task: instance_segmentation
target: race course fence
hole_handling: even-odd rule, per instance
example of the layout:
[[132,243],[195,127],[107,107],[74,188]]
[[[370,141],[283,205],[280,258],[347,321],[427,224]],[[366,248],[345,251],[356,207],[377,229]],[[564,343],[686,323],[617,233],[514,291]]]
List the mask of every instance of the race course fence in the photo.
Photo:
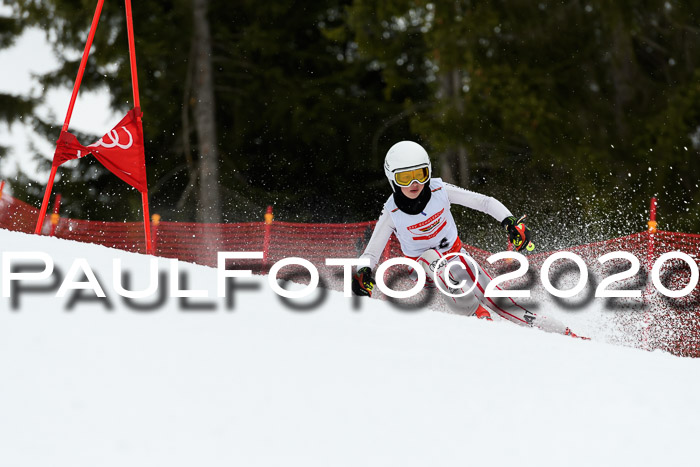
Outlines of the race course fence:
[[[375,221],[346,224],[308,224],[273,221],[270,209],[262,222],[207,224],[162,221],[154,215],[151,230],[156,255],[216,267],[218,251],[246,252],[261,251],[264,255],[263,261],[251,260],[244,265],[258,274],[266,271],[271,264],[288,257],[300,257],[310,261],[318,268],[322,278],[332,272],[325,265],[325,258],[354,258],[362,253],[373,231]],[[680,251],[691,256],[697,264],[700,259],[700,235],[656,230],[655,218],[651,220],[650,230],[600,242],[580,245],[566,249],[584,259],[588,267],[608,275],[615,271],[602,267],[598,260],[604,254],[616,251],[629,251],[641,261],[642,269],[634,280],[633,288],[645,290],[642,301],[636,301],[637,313],[625,315],[629,327],[639,333],[640,346],[649,349],[662,349],[678,355],[700,357],[700,288],[696,286],[692,293],[680,299],[669,299],[653,290],[647,274],[654,262],[664,253]],[[91,243],[133,252],[145,253],[143,222],[105,222],[64,218],[55,214],[44,223],[42,234],[75,241]],[[27,233],[33,233],[38,215],[37,209],[0,191],[0,228]],[[681,261],[673,260],[666,263],[662,275],[668,288],[680,288],[689,281],[690,268]],[[503,273],[485,261],[492,253],[464,244],[467,251],[491,274]],[[531,270],[538,270],[553,251],[527,255]],[[393,235],[384,252],[383,259],[402,255],[398,242]],[[3,251],[11,248],[3,245]]]

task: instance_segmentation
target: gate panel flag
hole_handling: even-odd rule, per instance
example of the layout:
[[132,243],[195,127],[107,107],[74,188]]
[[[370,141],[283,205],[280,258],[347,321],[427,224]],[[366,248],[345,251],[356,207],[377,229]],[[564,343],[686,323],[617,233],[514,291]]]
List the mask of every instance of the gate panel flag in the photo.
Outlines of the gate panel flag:
[[111,130],[96,142],[87,146],[81,145],[73,134],[63,130],[59,137],[53,160],[53,166],[57,167],[67,161],[93,154],[103,166],[127,183],[143,193],[147,192],[147,184],[145,162],[143,133],[140,108],[136,107],[128,112],[124,118]]

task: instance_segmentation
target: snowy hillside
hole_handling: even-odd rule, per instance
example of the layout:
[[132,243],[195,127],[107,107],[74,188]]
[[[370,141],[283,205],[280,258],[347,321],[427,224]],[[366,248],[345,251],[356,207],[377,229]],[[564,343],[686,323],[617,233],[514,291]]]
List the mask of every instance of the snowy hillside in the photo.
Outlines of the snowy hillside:
[[[500,322],[488,322],[437,311],[400,312],[382,300],[354,300],[332,290],[316,302],[317,296],[295,300],[307,306],[286,306],[261,276],[236,280],[231,304],[217,297],[217,270],[180,263],[180,289],[208,293],[208,298],[147,298],[124,302],[113,287],[113,259],[119,258],[135,290],[147,288],[150,257],[50,238],[0,231],[4,265],[12,258],[7,252],[46,252],[55,262],[55,272],[43,281],[21,280],[19,289],[8,287],[8,268],[2,267],[3,296],[0,300],[0,466],[71,466],[347,466],[506,465],[510,466],[577,465],[697,465],[694,442],[700,435],[700,362],[593,341],[586,342]],[[77,258],[84,258],[98,282],[108,299],[96,300],[93,291],[61,288],[64,298],[55,294]],[[158,264],[166,281],[157,289],[167,291],[168,261],[160,259]],[[577,320],[584,324],[586,310],[577,311]]]

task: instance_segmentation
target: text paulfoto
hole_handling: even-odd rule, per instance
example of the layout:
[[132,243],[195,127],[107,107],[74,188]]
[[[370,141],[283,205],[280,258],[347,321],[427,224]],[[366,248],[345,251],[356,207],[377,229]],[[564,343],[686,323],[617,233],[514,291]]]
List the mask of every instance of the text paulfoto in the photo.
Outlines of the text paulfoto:
[[[158,294],[165,275],[159,268],[159,262],[167,262],[168,296],[179,298],[209,298],[209,290],[204,289],[196,290],[181,287],[179,264],[178,260],[152,257],[150,261],[149,276],[146,286],[137,290],[129,289],[122,281],[124,274],[121,258],[112,259],[112,288],[118,296],[129,299],[139,299],[151,297]],[[2,252],[2,272],[1,285],[3,298],[11,298],[19,288],[21,283],[35,283],[51,279],[55,269],[54,261],[48,253],[35,251]],[[693,291],[698,283],[698,266],[692,257],[680,251],[674,251],[660,255],[651,269],[651,279],[654,286],[662,295],[674,298],[685,297]],[[550,255],[544,262],[540,270],[541,281],[546,291],[554,296],[563,298],[575,296],[586,287],[588,280],[588,270],[582,258],[574,253],[563,251]],[[313,293],[320,283],[318,269],[308,260],[296,257],[279,260],[271,266],[267,278],[270,288],[281,297],[294,299],[305,297]],[[384,294],[393,298],[408,298],[420,293],[426,281],[426,271],[415,260],[399,257],[381,263],[375,273],[377,287]],[[54,294],[56,298],[64,297],[70,290],[86,290],[100,298],[106,297],[104,286],[98,279],[86,258],[75,258]],[[597,259],[602,264],[614,260],[624,260],[630,263],[629,269],[606,277],[596,288],[595,297],[641,297],[641,290],[613,289],[607,288],[613,283],[634,277],[640,269],[640,263],[637,257],[626,251],[616,251],[604,255]],[[507,281],[522,277],[528,272],[529,264],[527,257],[511,251],[492,255],[486,259],[491,264],[504,260],[518,261],[520,266],[517,270],[494,277],[483,292],[486,297],[530,297],[530,290],[520,289],[502,289],[498,286]],[[230,288],[226,279],[251,277],[253,271],[246,269],[226,269],[227,260],[263,260],[263,252],[218,252],[216,274],[217,280],[216,297],[226,297]],[[552,264],[558,260],[573,262],[580,272],[576,286],[562,291],[551,284],[549,277]],[[690,270],[690,279],[681,289],[669,289],[662,282],[661,271],[665,264],[672,259],[686,264]],[[415,270],[418,279],[410,290],[393,290],[384,282],[384,275],[392,266],[404,265]],[[324,264],[343,268],[343,287],[345,297],[351,297],[352,269],[369,265],[369,259],[349,258],[327,258]],[[311,277],[307,284],[296,290],[288,290],[280,286],[278,279],[279,271],[286,266],[304,267]],[[445,257],[445,265],[431,265],[430,269],[434,283],[439,283],[436,275],[440,269],[449,274],[452,268],[464,268],[462,261],[448,261],[449,257]],[[451,296],[463,295],[473,290],[474,282],[469,289],[463,284],[452,284],[449,290],[439,289],[443,294]],[[19,265],[30,266],[31,272],[16,270]],[[448,256],[461,256],[470,262],[475,261],[467,255],[452,254]]]

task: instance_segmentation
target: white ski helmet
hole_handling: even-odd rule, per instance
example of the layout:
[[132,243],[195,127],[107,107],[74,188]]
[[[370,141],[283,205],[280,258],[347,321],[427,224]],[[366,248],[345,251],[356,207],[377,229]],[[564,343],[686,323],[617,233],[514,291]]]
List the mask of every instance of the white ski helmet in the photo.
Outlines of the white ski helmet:
[[430,158],[425,149],[419,144],[412,141],[400,141],[392,146],[386,154],[384,166],[385,174],[390,183],[393,191],[398,184],[396,178],[396,173],[414,169],[427,168],[427,177],[423,181],[417,180],[422,184],[427,182],[430,178],[432,174]]

